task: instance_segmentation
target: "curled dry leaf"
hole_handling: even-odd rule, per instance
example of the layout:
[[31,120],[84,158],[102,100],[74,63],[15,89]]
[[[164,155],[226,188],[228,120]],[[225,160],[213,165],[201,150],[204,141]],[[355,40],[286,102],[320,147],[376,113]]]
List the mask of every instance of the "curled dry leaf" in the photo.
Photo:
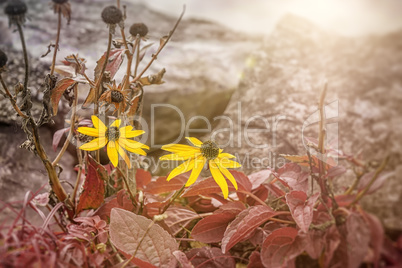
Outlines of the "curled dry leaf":
[[77,84],[77,83],[74,79],[68,78],[64,78],[57,82],[57,83],[55,87],[51,92],[51,103],[53,110],[53,114],[54,116],[57,115],[58,107],[59,102],[61,98],[66,90],[71,88]]
[[143,78],[139,79],[139,82],[144,86],[155,84],[162,84],[165,82],[162,80],[164,75],[166,71],[164,67],[162,70],[161,70],[156,74],[150,75],[146,77],[141,77]]

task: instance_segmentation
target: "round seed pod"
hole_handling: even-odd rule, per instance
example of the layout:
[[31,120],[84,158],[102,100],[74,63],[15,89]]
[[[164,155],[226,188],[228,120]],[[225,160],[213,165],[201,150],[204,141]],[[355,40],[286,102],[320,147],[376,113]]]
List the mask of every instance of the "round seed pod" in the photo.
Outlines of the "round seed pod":
[[63,4],[69,1],[67,0],[52,0],[54,3],[59,4]]
[[203,156],[209,160],[212,160],[216,158],[219,154],[219,148],[215,142],[211,141],[205,141],[201,146],[200,150]]
[[114,6],[108,6],[103,9],[101,16],[103,21],[108,24],[116,24],[120,22],[123,18],[123,14],[122,14],[121,10]]
[[23,2],[19,0],[16,0],[12,1],[8,1],[10,2],[6,5],[4,10],[5,14],[9,15],[10,16],[15,16],[24,15],[27,11],[27,5]]
[[131,26],[129,31],[131,35],[135,37],[135,36],[140,35],[142,37],[146,36],[146,35],[148,32],[148,27],[143,23],[135,23],[132,25]]
[[0,68],[3,68],[6,64],[8,60],[7,56],[1,49],[0,52]]

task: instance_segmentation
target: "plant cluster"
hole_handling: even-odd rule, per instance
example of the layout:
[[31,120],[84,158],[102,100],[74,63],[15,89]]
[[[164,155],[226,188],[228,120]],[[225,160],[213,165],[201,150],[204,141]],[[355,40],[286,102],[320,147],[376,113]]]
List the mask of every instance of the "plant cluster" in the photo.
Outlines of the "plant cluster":
[[[153,75],[143,76],[168,42],[182,18],[184,10],[170,33],[160,39],[159,47],[144,68],[139,68],[151,44],[147,44],[148,27],[142,22],[133,24],[129,29],[130,36],[126,38],[124,24],[127,14],[118,1],[115,6],[105,7],[100,17],[107,25],[109,33],[106,51],[97,62],[93,80],[86,75],[85,60],[77,55],[67,56],[60,66],[56,64],[63,15],[70,22],[72,9],[68,0],[52,0],[51,7],[58,16],[58,29],[55,44],[50,44],[48,54],[53,50],[53,58],[50,71],[45,77],[41,115],[37,119],[31,114],[32,104],[29,87],[29,65],[23,29],[27,7],[22,1],[11,1],[5,8],[11,27],[15,27],[20,35],[25,63],[25,81],[15,86],[12,94],[1,76],[7,69],[7,55],[0,49],[0,67],[1,95],[6,98],[19,116],[28,139],[20,146],[36,154],[42,161],[49,179],[50,192],[28,192],[23,202],[12,204],[3,202],[3,208],[15,212],[16,217],[11,224],[2,224],[0,228],[0,265],[6,267],[199,267],[295,267],[307,263],[312,267],[358,267],[363,263],[377,267],[394,267],[402,261],[402,240],[395,244],[386,238],[381,223],[377,217],[363,210],[358,201],[380,188],[389,175],[385,170],[389,158],[384,159],[380,165],[373,167],[356,157],[325,146],[325,113],[324,108],[326,88],[322,91],[319,108],[321,117],[317,140],[309,138],[307,155],[284,157],[290,161],[279,169],[267,169],[248,175],[232,169],[240,166],[233,155],[223,152],[215,142],[187,137],[192,145],[170,144],[161,147],[172,154],[162,155],[161,160],[185,161],[165,177],[154,177],[147,171],[139,167],[148,147],[135,139],[144,133],[138,119],[141,115],[145,86],[162,84],[165,68]],[[67,133],[67,138],[55,159],[51,160],[44,149],[39,136],[40,126],[52,123],[52,117],[57,115],[59,102],[67,102],[71,107],[70,127],[56,131],[52,145],[56,150],[63,135]],[[60,171],[58,164],[70,143],[75,144],[78,159],[76,184],[70,194],[60,182]],[[332,183],[348,169],[355,171],[356,180],[336,195]],[[44,220],[42,226],[35,226],[25,215],[29,206]],[[80,84],[90,85],[84,104],[77,103]],[[91,119],[77,117],[78,105],[88,109],[93,108]],[[115,76],[125,58],[127,67],[123,79],[117,82]],[[212,177],[200,179],[200,172],[207,165]],[[107,164],[101,164],[101,154],[107,157]],[[341,165],[334,165],[332,160],[338,160]],[[15,205],[23,205],[20,210],[14,209]]]

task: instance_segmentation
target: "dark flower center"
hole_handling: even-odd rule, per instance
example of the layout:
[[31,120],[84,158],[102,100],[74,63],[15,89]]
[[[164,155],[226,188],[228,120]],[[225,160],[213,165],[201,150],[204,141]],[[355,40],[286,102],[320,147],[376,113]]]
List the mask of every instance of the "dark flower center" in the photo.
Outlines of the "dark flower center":
[[216,158],[219,154],[219,148],[215,142],[211,141],[207,141],[203,143],[200,150],[203,156],[209,160],[212,160]]
[[108,141],[117,141],[119,139],[120,135],[119,129],[116,127],[109,127],[106,132],[105,135]]
[[111,92],[111,101],[117,103],[118,103],[122,102],[124,98],[123,94],[120,91],[114,90],[112,91]]

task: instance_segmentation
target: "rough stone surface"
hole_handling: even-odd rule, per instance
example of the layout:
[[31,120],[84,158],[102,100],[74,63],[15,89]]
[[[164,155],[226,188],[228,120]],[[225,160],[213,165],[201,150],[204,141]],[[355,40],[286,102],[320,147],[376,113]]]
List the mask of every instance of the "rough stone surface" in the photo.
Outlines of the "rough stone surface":
[[[365,161],[380,161],[387,155],[391,155],[391,160],[387,169],[396,171],[396,175],[389,179],[380,191],[363,199],[363,204],[367,210],[376,214],[388,228],[401,230],[402,210],[400,205],[402,201],[402,164],[401,157],[402,109],[400,104],[402,99],[402,52],[402,32],[381,36],[373,36],[354,38],[347,38],[323,31],[308,21],[292,16],[286,16],[278,25],[259,52],[255,54],[256,63],[254,67],[248,70],[244,80],[234,94],[224,114],[234,122],[233,138],[223,129],[231,126],[223,119],[215,129],[215,139],[219,144],[228,146],[225,151],[236,154],[239,161],[243,163],[243,171],[250,173],[266,167],[276,167],[284,162],[279,154],[305,154],[306,150],[302,143],[302,128],[305,121],[316,116],[319,96],[323,86],[323,79],[328,80],[327,104],[338,100],[339,113],[337,117],[328,120],[328,128],[338,126],[339,148],[347,153],[357,155],[361,153]],[[317,137],[318,124],[311,124],[303,133],[306,137]],[[353,173],[348,173],[339,180],[341,185],[350,185],[354,178]],[[327,109],[327,116],[335,111],[331,105]],[[268,145],[264,148],[258,148],[254,145]],[[245,131],[247,124],[249,129]]]
[[[179,109],[181,114],[171,108],[154,108],[154,127],[147,132],[154,134],[154,144],[162,144],[173,141],[180,136],[180,126],[182,117],[187,123],[193,115],[205,116],[209,120],[222,113],[239,81],[240,74],[245,65],[246,58],[258,45],[261,38],[230,30],[223,26],[207,21],[196,19],[189,19],[184,16],[173,37],[144,76],[155,74],[165,67],[164,84],[145,88],[143,116],[151,129],[152,104],[162,103],[173,105]],[[93,70],[97,61],[105,51],[107,43],[108,30],[100,15],[104,7],[110,5],[110,0],[98,0],[95,6],[87,1],[71,1],[72,17],[69,27],[63,19],[60,47],[59,60],[68,55],[78,53],[87,60],[87,75],[93,78]],[[26,39],[33,56],[38,58],[47,51],[47,45],[55,40],[57,26],[57,17],[44,1],[27,0],[29,20],[25,27]],[[158,48],[160,38],[168,34],[172,29],[182,10],[177,10],[177,17],[172,17],[150,9],[146,5],[129,1],[121,1],[121,5],[127,5],[126,35],[129,36],[128,29],[133,23],[142,22],[146,24],[149,30],[148,35],[149,40],[141,44],[154,43],[145,56],[139,68],[140,71],[149,61]],[[205,128],[201,120],[194,120],[190,128]],[[50,65],[52,53],[40,60]],[[117,84],[121,81],[124,72],[119,72],[115,75]],[[18,36],[14,34],[10,43],[19,44]],[[85,98],[88,89],[80,91],[82,102]],[[115,38],[120,38],[120,31],[117,27]],[[122,70],[126,70],[123,62]]]

